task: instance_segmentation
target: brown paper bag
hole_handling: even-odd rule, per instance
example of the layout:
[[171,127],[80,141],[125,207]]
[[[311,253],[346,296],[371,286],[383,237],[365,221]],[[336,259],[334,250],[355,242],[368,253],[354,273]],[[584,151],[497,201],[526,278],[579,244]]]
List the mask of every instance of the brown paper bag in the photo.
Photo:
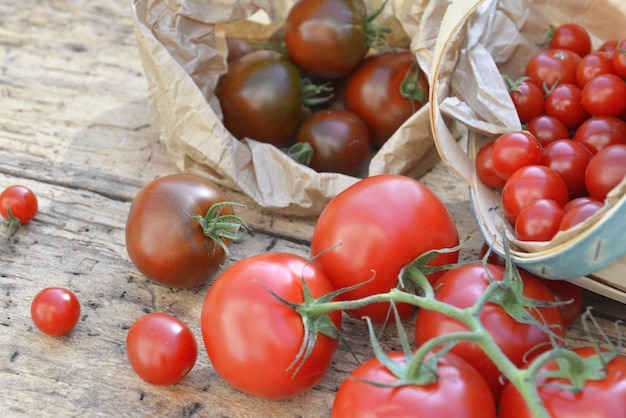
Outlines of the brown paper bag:
[[[213,93],[219,76],[227,71],[225,60],[226,50],[224,33],[241,34],[248,37],[267,37],[283,20],[292,1],[286,0],[247,1],[165,0],[134,0],[135,26],[139,51],[149,87],[148,98],[155,124],[171,156],[181,170],[202,175],[224,186],[241,190],[262,206],[284,213],[303,215],[317,215],[331,198],[357,181],[356,177],[332,173],[318,173],[307,167],[296,163],[274,146],[247,139],[238,142],[221,124],[219,104]],[[397,173],[418,178],[440,160],[432,140],[427,105],[410,118],[370,160],[366,175]],[[417,39],[421,29],[418,21],[412,20],[420,8],[409,2],[396,1],[388,3],[380,17],[382,26],[391,26],[394,34],[389,43],[409,45],[409,34]],[[259,24],[247,19],[259,11],[266,12],[267,22]],[[407,7],[414,9],[409,16]],[[368,10],[379,5],[370,4]]]

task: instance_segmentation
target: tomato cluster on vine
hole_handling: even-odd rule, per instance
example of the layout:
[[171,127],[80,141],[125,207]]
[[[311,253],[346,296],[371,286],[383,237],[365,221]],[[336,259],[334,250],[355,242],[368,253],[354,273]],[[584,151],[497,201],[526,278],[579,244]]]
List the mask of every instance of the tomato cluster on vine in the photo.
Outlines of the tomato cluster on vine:
[[514,106],[525,130],[517,132],[508,132],[483,145],[476,154],[475,163],[478,178],[487,186],[500,190],[505,218],[514,226],[516,237],[523,241],[549,241],[560,231],[567,230],[583,222],[601,209],[607,196],[622,180],[626,173],[626,41],[609,40],[593,51],[590,35],[584,27],[570,22],[551,29],[546,47],[535,54],[527,61],[523,78],[513,81],[505,77]]
[[377,26],[374,21],[385,5],[368,13],[363,0],[301,0],[292,5],[282,26],[265,41],[250,41],[239,38],[228,38],[228,68],[219,81],[215,91],[221,107],[224,126],[238,139],[248,138],[280,147],[296,160],[320,172],[333,172],[355,175],[363,168],[372,150],[380,148],[408,117],[422,107],[428,96],[428,84],[413,55],[407,48],[393,49],[388,47],[385,36],[391,29]]

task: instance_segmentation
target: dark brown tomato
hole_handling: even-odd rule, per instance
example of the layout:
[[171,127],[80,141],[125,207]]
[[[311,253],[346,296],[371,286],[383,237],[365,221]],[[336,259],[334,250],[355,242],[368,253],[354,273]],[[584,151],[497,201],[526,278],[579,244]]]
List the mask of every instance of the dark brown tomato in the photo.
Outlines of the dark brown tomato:
[[366,27],[367,13],[363,0],[300,0],[291,7],[285,22],[285,44],[289,55],[294,62],[305,71],[320,77],[335,78],[347,75],[357,67],[365,56],[369,48],[366,36]]
[[[226,258],[225,252],[215,241],[205,235],[199,222],[191,217],[197,215],[204,216],[212,205],[228,200],[223,191],[210,181],[190,174],[174,174],[154,180],[141,189],[132,202],[126,224],[126,245],[129,257],[138,270],[152,280],[167,286],[186,288],[197,286],[209,280],[217,271]],[[224,207],[221,213],[224,215],[233,214],[232,207],[229,205]],[[225,245],[230,245],[230,241],[224,240]]]
[[313,155],[309,166],[319,172],[336,172],[351,175],[357,172],[363,165],[369,153],[370,145],[370,135],[367,127],[359,117],[350,111],[338,109],[329,109],[317,112],[305,120],[298,130],[296,137],[296,142],[308,142],[313,150]]
[[246,137],[281,147],[287,146],[293,143],[295,132],[306,115],[301,96],[301,80],[299,70],[289,58],[275,51],[267,50],[258,50],[250,53],[233,62],[228,71],[219,81],[216,92],[223,114],[223,124],[238,140]]
[[227,37],[226,40],[228,50],[227,61],[230,64],[241,57],[258,49],[249,41],[245,39],[236,37]]
[[410,116],[424,105],[428,98],[428,83],[426,75],[420,70],[411,52],[406,50],[391,52],[385,52],[370,56],[350,75],[344,93],[345,107],[363,119],[370,131],[373,147],[381,147],[387,140]]

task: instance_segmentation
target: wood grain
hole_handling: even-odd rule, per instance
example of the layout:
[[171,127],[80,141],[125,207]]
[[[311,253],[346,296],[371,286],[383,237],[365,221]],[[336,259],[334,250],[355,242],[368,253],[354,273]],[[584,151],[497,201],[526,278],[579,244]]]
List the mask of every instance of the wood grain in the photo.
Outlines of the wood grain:
[[[192,373],[178,385],[157,388],[141,381],[129,367],[124,348],[126,333],[133,321],[147,312],[162,311],[176,315],[190,325],[200,343],[199,314],[208,285],[192,290],[175,290],[153,284],[135,270],[127,256],[124,243],[125,220],[132,198],[143,185],[157,177],[177,171],[152,128],[146,97],[147,87],[136,50],[130,1],[95,2],[83,0],[0,2],[0,188],[19,182],[33,189],[39,198],[40,210],[34,222],[12,236],[0,231],[0,416],[97,416],[328,417],[335,391],[356,363],[344,346],[339,349],[328,374],[314,390],[294,399],[279,402],[256,399],[233,390],[215,373],[201,345],[198,361]],[[239,192],[227,190],[232,199],[249,205],[238,213],[254,228],[250,238],[233,246],[233,261],[264,251],[287,251],[306,256],[315,220],[278,216],[257,206]],[[64,338],[51,338],[37,331],[30,320],[30,302],[37,292],[47,286],[65,286],[75,291],[82,304],[82,316],[76,329]],[[440,165],[422,179],[443,198],[458,223],[462,237],[477,234],[464,186]],[[594,306],[601,325],[613,342],[617,339],[613,321],[624,317],[622,305],[586,292],[587,303]],[[372,356],[364,323],[346,318],[345,335],[358,359]],[[588,342],[579,322],[567,334],[573,346]],[[383,347],[397,347],[397,337],[390,327],[383,335]],[[474,240],[464,252],[465,259],[477,255],[480,240]]]

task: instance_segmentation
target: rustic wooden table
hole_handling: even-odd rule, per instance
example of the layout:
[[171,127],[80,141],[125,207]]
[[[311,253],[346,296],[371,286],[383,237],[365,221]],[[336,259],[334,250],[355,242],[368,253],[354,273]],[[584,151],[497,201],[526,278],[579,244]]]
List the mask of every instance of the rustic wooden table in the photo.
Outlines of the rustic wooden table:
[[[145,81],[136,48],[130,0],[99,2],[83,0],[25,0],[0,2],[0,98],[0,188],[19,183],[30,187],[39,196],[40,210],[34,221],[11,237],[2,229],[0,236],[0,416],[225,416],[233,417],[328,416],[336,389],[355,363],[345,349],[340,348],[328,374],[314,390],[294,399],[278,402],[252,398],[229,387],[214,371],[201,344],[197,365],[185,380],[171,387],[154,387],[137,378],[127,362],[124,345],[127,331],[134,320],[147,312],[161,311],[173,314],[190,324],[200,344],[199,315],[207,286],[192,290],[174,290],[153,284],[134,269],[124,247],[124,226],[130,203],[139,188],[158,176],[178,172],[150,125]],[[257,206],[237,191],[226,191],[236,200],[249,204],[241,213],[254,230],[254,234],[233,248],[233,261],[271,249],[306,255],[315,219],[300,219],[277,216]],[[62,286],[72,289],[82,302],[82,316],[75,330],[64,338],[53,338],[40,333],[32,323],[29,310],[32,297],[46,286]],[[477,234],[464,187],[442,166],[438,166],[422,179],[439,193],[458,222],[461,235]],[[613,322],[624,316],[621,304],[586,292],[586,304],[594,306],[596,315],[611,339],[617,340]],[[347,319],[344,332],[357,356],[363,359],[372,356],[364,323]],[[569,345],[576,346],[588,341],[579,322],[568,331]],[[398,341],[391,328],[384,333],[383,344],[391,349]],[[469,249],[465,257],[473,256],[478,248]]]

